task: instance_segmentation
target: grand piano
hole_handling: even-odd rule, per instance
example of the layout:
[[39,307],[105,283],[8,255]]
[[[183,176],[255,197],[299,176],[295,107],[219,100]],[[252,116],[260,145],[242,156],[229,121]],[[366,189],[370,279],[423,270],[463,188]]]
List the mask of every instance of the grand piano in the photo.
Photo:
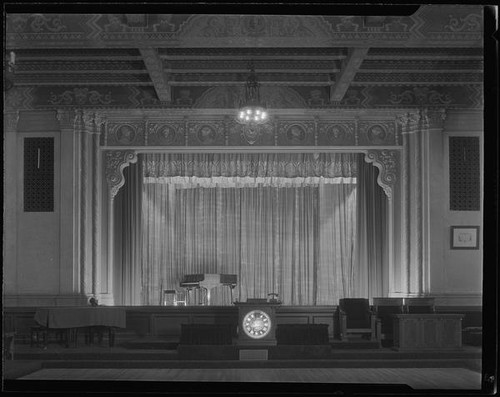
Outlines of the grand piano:
[[193,289],[201,289],[206,292],[207,300],[207,305],[210,305],[210,294],[212,289],[221,285],[226,286],[230,288],[231,298],[231,303],[233,300],[232,290],[236,287],[237,283],[237,275],[231,274],[188,274],[190,275],[185,275],[180,283],[180,287],[185,288],[189,298],[189,292]]

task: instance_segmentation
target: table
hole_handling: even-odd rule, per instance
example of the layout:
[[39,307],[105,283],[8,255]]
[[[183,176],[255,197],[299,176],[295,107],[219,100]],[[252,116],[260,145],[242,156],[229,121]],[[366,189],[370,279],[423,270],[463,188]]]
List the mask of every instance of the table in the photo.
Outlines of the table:
[[123,308],[107,307],[56,307],[54,308],[41,308],[36,310],[35,317],[35,321],[47,330],[55,329],[66,331],[66,346],[68,346],[70,339],[74,341],[76,346],[77,332],[79,328],[83,328],[87,331],[89,344],[93,342],[93,334],[97,331],[107,330],[109,333],[109,343],[112,347],[114,343],[114,328],[126,328],[126,312]]
[[462,320],[465,314],[393,314],[394,322],[394,349],[401,351],[444,350],[460,350],[462,347]]

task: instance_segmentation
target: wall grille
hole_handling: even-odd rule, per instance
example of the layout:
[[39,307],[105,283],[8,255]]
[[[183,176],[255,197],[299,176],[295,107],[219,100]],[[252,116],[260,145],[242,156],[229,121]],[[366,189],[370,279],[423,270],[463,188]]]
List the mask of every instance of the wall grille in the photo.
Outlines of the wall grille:
[[450,210],[457,211],[480,211],[480,146],[479,137],[449,137],[449,157],[450,179]]
[[54,137],[44,137],[42,138],[24,138],[24,212],[54,212]]

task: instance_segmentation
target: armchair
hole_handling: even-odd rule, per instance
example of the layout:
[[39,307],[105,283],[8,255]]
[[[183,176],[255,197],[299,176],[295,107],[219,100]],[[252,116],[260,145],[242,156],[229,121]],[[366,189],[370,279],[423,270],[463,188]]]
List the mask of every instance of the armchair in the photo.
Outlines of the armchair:
[[377,335],[381,342],[382,346],[390,346],[393,342],[393,325],[394,321],[393,316],[395,314],[404,314],[404,305],[403,298],[381,298],[373,298],[373,306],[377,319]]
[[338,307],[341,338],[345,342],[350,335],[354,335],[369,336],[369,340],[378,340],[376,330],[376,316],[370,309],[369,300],[362,298],[345,298],[339,300],[339,307]]

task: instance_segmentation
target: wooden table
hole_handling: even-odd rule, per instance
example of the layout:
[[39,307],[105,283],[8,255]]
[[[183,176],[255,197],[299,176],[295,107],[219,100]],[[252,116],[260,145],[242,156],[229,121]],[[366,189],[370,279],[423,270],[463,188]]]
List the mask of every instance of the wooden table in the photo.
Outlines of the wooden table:
[[465,314],[393,314],[394,322],[394,349],[401,351],[444,350],[460,350],[462,347],[462,320]]
[[41,308],[36,310],[35,317],[35,321],[47,330],[64,330],[66,333],[66,346],[69,346],[69,341],[74,341],[76,346],[77,333],[78,329],[83,328],[87,331],[88,339],[88,343],[92,343],[93,339],[93,334],[95,330],[107,330],[109,333],[109,343],[112,347],[114,343],[114,328],[126,328],[126,312],[123,308],[107,307],[56,307],[54,308]]

